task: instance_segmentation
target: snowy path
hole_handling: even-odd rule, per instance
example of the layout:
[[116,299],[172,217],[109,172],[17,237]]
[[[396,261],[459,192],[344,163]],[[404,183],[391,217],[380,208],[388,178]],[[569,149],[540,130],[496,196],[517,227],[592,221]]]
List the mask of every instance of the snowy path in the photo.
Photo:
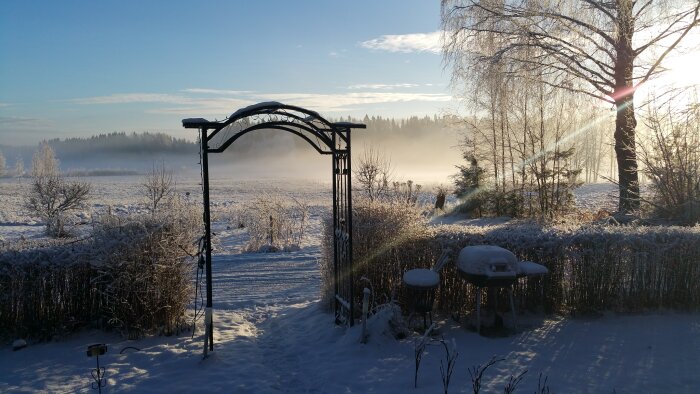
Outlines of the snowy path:
[[309,246],[299,251],[291,253],[256,253],[214,256],[212,260],[213,288],[213,301],[215,309],[233,310],[258,305],[275,305],[295,303],[311,300],[318,298],[320,277],[318,267],[317,258],[320,252],[318,246]]

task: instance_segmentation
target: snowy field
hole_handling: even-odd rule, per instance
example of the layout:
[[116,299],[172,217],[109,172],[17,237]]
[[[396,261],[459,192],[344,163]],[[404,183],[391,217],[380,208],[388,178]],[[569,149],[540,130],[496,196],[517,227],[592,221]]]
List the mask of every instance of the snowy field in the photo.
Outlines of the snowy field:
[[[333,325],[333,316],[319,305],[320,222],[330,203],[330,185],[316,182],[227,183],[215,180],[212,185],[218,248],[214,257],[215,353],[203,361],[201,329],[170,337],[151,337],[133,341],[99,331],[87,331],[13,352],[7,343],[0,350],[0,392],[92,392],[90,372],[95,360],[86,356],[87,344],[106,342],[109,351],[99,360],[106,369],[107,386],[102,392],[197,392],[272,393],[442,393],[440,362],[445,357],[442,346],[429,346],[421,364],[417,389],[413,388],[415,336],[399,341],[387,333],[386,314],[377,314],[369,323],[369,343],[359,344],[360,328],[344,329]],[[516,392],[536,392],[540,373],[553,392],[640,393],[697,393],[700,386],[700,314],[657,312],[646,315],[610,315],[586,319],[557,317],[524,319],[518,334],[505,338],[485,338],[444,317],[437,319],[438,333],[456,344],[459,352],[449,392],[462,393],[472,391],[468,369],[496,357],[502,360],[484,373],[482,392],[501,392],[511,376],[527,371]],[[301,198],[310,205],[311,225],[301,250],[288,253],[249,254],[240,252],[247,236],[244,230],[229,229],[224,219],[229,208],[263,193],[276,192]],[[118,213],[137,212],[140,208],[138,177],[92,178],[96,197],[79,217],[85,224],[75,230],[88,226],[92,214],[109,208]],[[22,186],[15,180],[1,180],[0,185],[0,236],[6,242],[20,242],[20,237],[41,239],[42,227],[20,210]],[[615,190],[608,185],[587,185],[577,198],[594,208],[602,206],[594,200]],[[197,179],[178,180],[178,190],[198,202],[201,198]]]

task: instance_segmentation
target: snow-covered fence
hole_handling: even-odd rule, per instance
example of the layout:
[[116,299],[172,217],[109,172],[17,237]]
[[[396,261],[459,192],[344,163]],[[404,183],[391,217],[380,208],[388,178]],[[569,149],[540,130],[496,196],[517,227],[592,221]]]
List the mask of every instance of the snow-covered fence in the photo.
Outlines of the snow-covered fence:
[[188,304],[191,300],[191,283],[192,263],[186,252],[193,252],[193,231],[197,228],[196,215],[180,211],[176,214],[147,216],[116,222],[107,221],[97,228],[91,237],[79,242],[35,248],[3,251],[0,255],[0,336],[44,339],[88,326],[117,329],[129,337],[136,337],[148,332],[172,333],[180,327]]
[[[355,204],[353,217],[355,229],[353,240],[355,274],[358,279],[363,276],[372,282],[374,294],[380,302],[394,295],[401,300],[404,289],[400,282],[403,274],[412,268],[431,268],[444,248],[451,250],[453,262],[461,248],[471,245],[489,244],[498,245],[513,251],[519,259],[538,262],[549,268],[549,274],[540,278],[520,279],[515,292],[520,310],[526,309],[553,312],[637,311],[655,309],[697,310],[700,306],[700,227],[583,225],[568,227],[556,227],[527,223],[515,223],[486,227],[448,225],[432,227],[406,206],[387,206],[376,202],[369,204],[363,202]],[[436,297],[436,309],[452,313],[464,310],[474,304],[474,290],[457,273],[453,265],[448,265],[440,271],[441,282]],[[332,239],[327,225],[324,237],[324,256],[321,263],[323,296],[328,301],[332,292]],[[503,299],[498,305],[508,305],[507,299]],[[354,294],[362,294],[359,287]]]

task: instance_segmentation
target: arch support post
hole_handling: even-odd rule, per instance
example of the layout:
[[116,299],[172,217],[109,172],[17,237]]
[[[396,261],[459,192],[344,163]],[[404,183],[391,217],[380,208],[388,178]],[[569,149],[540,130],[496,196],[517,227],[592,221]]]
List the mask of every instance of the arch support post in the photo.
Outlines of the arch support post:
[[349,129],[342,129],[333,134],[333,212],[334,234],[334,307],[336,324],[345,324],[351,327],[354,323],[354,307],[352,253],[352,210],[350,133]]
[[205,326],[204,357],[207,357],[209,351],[213,351],[213,314],[212,291],[212,273],[211,228],[209,181],[208,156],[208,143],[207,128],[201,128],[201,158],[203,190],[203,219],[205,226],[205,254],[206,288]]

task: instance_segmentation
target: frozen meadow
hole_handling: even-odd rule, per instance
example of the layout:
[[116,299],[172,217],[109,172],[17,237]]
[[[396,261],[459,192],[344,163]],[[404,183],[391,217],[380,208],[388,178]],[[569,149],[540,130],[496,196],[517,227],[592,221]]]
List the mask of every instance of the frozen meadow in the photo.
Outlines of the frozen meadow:
[[[100,358],[108,383],[103,392],[191,392],[198,391],[256,393],[433,393],[442,391],[440,364],[445,356],[442,346],[428,346],[419,370],[418,388],[413,389],[415,335],[396,341],[388,330],[389,310],[375,314],[369,323],[369,343],[360,345],[360,325],[347,329],[333,325],[333,317],[319,302],[321,220],[329,211],[331,196],[330,184],[312,181],[255,181],[235,182],[215,178],[211,184],[216,248],[213,260],[215,352],[203,361],[201,320],[196,331],[168,337],[149,337],[139,340],[124,340],[116,334],[90,330],[44,343],[31,343],[27,348],[14,352],[8,342],[0,350],[0,392],[92,392],[90,372],[95,361],[84,354],[88,344],[106,342],[109,352]],[[526,372],[516,392],[535,392],[541,375],[553,392],[659,392],[696,392],[700,384],[700,315],[661,311],[646,314],[614,315],[583,318],[526,316],[517,334],[504,338],[484,338],[441,315],[436,318],[439,335],[454,341],[459,352],[449,392],[473,392],[468,368],[487,363],[493,356],[504,360],[485,371],[482,386],[483,392],[502,392],[510,377]],[[228,222],[231,208],[268,193],[292,196],[309,204],[309,226],[299,251],[281,253],[243,253],[247,233]],[[76,214],[76,234],[88,228],[96,214],[110,210],[119,216],[142,210],[139,177],[89,178],[95,191],[88,207]],[[11,243],[43,238],[43,227],[21,210],[21,196],[28,180],[1,179],[0,184],[0,242]],[[604,208],[615,188],[608,185],[586,185],[577,193],[578,204],[593,210]],[[201,190],[197,178],[178,179],[178,195],[200,204]]]

